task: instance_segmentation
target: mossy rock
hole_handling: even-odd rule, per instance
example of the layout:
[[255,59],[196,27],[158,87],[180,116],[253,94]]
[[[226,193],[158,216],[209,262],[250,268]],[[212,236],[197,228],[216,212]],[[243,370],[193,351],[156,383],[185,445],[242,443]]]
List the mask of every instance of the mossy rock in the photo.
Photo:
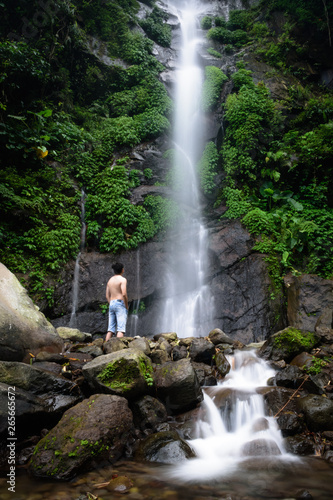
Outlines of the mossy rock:
[[318,344],[320,339],[314,333],[298,330],[292,327],[289,327],[279,332],[278,332],[270,337],[259,350],[259,356],[267,360],[269,359],[275,361],[284,359],[288,364],[294,357],[303,352],[309,352]]

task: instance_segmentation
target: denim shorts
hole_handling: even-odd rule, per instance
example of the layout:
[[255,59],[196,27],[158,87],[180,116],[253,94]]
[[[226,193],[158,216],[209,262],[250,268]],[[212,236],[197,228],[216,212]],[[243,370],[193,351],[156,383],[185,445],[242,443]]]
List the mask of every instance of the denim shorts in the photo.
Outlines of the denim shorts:
[[116,299],[118,300],[111,300],[109,307],[109,319],[108,330],[114,333],[121,332],[125,333],[126,329],[127,316],[128,312],[126,308],[123,300]]

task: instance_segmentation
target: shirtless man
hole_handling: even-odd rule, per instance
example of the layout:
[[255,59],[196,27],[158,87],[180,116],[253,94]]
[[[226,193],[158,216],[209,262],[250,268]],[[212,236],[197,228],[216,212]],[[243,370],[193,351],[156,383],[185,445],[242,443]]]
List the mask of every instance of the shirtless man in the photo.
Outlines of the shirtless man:
[[108,329],[105,341],[107,341],[112,337],[115,332],[117,332],[117,337],[123,337],[126,330],[126,324],[128,311],[127,280],[122,275],[124,272],[124,266],[120,263],[115,263],[112,267],[114,271],[115,275],[109,279],[106,289],[106,298],[109,305],[109,320]]

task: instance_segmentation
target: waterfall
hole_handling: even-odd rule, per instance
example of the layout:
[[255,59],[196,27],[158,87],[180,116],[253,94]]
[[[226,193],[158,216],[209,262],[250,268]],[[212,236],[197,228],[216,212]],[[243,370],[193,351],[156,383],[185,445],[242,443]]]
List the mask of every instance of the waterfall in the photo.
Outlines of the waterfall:
[[234,356],[228,356],[232,369],[222,382],[215,386],[204,388],[204,400],[202,404],[202,417],[197,421],[196,438],[188,442],[196,453],[196,458],[188,460],[169,470],[167,474],[173,478],[188,481],[206,481],[227,476],[238,470],[249,461],[253,464],[256,459],[261,459],[259,468],[263,466],[263,458],[267,463],[270,457],[274,457],[275,464],[278,460],[299,461],[297,457],[286,453],[281,433],[274,418],[265,414],[264,397],[257,391],[258,387],[267,386],[267,382],[275,373],[264,360],[258,358],[255,351],[237,351]]
[[140,265],[140,250],[138,249],[136,253],[136,282],[134,287],[135,293],[137,298],[133,302],[131,313],[129,317],[129,326],[128,330],[131,332],[131,336],[134,337],[138,334],[138,326],[139,318],[141,289]]
[[73,328],[77,328],[77,322],[76,313],[78,304],[79,290],[80,259],[81,258],[81,254],[84,249],[85,245],[86,232],[85,213],[85,203],[86,195],[83,189],[81,190],[80,209],[81,207],[80,214],[81,226],[80,247],[79,252],[76,259],[74,271],[74,275],[72,289],[72,308],[70,320],[69,327]]
[[165,279],[165,298],[159,320],[160,331],[175,331],[179,337],[204,336],[213,328],[212,321],[214,305],[209,287],[204,284],[207,274],[207,250],[208,244],[207,231],[202,221],[200,192],[198,187],[196,167],[204,148],[202,127],[204,122],[200,109],[201,90],[203,81],[203,72],[197,61],[197,52],[198,42],[202,41],[198,35],[198,15],[201,10],[196,2],[178,2],[169,0],[169,8],[178,18],[181,26],[182,42],[180,58],[176,72],[174,131],[173,141],[174,149],[174,198],[181,210],[182,217],[168,244],[168,267]]

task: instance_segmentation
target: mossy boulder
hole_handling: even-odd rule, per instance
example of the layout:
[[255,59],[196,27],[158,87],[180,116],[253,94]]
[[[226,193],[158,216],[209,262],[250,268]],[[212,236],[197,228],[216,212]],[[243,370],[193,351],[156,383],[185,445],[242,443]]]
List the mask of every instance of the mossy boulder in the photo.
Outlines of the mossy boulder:
[[179,437],[178,433],[174,431],[163,431],[153,434],[142,441],[141,442],[136,453],[136,459],[141,461],[160,462],[158,463],[173,464],[178,463],[195,456],[193,451],[186,441]]
[[154,384],[153,373],[153,369],[151,361],[143,352],[136,349],[131,348],[100,356],[89,362],[83,368],[83,373],[91,389],[98,392],[121,395],[127,398],[135,399],[150,392]]
[[319,338],[312,332],[302,331],[292,327],[288,327],[283,330],[271,336],[259,350],[259,356],[265,359],[274,361],[285,360],[288,364],[294,357],[303,352],[310,352],[314,346],[318,344]]
[[123,456],[126,445],[131,439],[133,428],[133,418],[126,399],[118,396],[102,394],[94,395],[73,407],[64,414],[60,421],[37,445],[28,466],[30,472],[34,477],[49,478],[60,480],[68,480],[72,478],[78,473],[91,468],[93,463],[107,460],[112,463],[119,459]]
[[203,399],[202,391],[195,371],[189,358],[173,362],[168,362],[156,367],[155,376],[155,381],[157,397],[163,401],[169,414],[175,414],[187,411],[196,407]]

